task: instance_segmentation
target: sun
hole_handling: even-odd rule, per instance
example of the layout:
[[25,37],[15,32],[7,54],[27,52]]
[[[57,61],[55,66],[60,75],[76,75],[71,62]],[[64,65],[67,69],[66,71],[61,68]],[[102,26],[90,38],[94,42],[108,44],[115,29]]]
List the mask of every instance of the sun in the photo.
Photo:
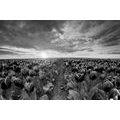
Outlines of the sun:
[[42,59],[43,58],[48,58],[48,57],[47,53],[43,52],[42,51],[40,55]]

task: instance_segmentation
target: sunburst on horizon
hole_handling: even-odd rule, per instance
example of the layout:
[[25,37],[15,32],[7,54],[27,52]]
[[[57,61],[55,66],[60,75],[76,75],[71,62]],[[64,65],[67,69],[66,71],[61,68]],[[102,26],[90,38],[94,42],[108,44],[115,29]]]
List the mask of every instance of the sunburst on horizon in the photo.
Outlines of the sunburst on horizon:
[[40,53],[40,57],[44,59],[48,58],[48,56],[46,52],[43,51]]

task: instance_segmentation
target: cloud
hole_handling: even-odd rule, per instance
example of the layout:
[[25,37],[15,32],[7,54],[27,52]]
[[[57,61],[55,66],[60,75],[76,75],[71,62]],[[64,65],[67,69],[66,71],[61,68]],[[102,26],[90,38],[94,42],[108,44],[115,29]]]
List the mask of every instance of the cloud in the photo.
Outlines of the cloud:
[[36,56],[42,51],[45,51],[51,58],[51,56],[55,57],[55,56],[59,57],[70,56],[68,57],[75,56],[94,56],[107,54],[113,56],[115,54],[116,55],[120,53],[120,21],[101,21],[93,20],[95,21],[89,20],[90,21],[84,20],[68,20],[64,21],[60,20],[29,20],[31,21],[23,20],[15,21],[13,20],[7,21],[3,20],[5,21],[0,21],[0,54],[2,55],[6,54],[10,55],[10,53],[13,57],[13,54],[22,56],[27,55],[27,56],[31,55]]
[[[61,47],[61,50],[73,52],[78,51],[87,51],[100,54],[103,52],[103,48],[105,52],[106,51],[107,51],[106,53],[113,50],[113,47],[120,46],[120,21],[66,21],[63,28],[62,27],[63,33],[57,33],[59,32],[54,30],[56,35],[55,39],[54,39],[50,42],[58,47]],[[117,47],[118,51],[120,51],[120,48],[119,48]]]
[[24,21],[25,20],[19,21],[10,20],[6,21],[0,21],[0,43],[1,45],[5,45],[5,44],[13,46],[22,47],[30,48],[35,46],[38,45],[40,49],[48,48],[49,47],[53,47],[49,45],[49,41],[50,41],[53,34],[51,33],[52,29],[55,29],[61,33],[62,31],[61,32],[62,23],[63,25],[64,21],[56,21],[40,20],[26,21],[28,20]]
[[[48,58],[57,57],[63,57],[66,55],[63,53],[61,53],[57,51],[53,50],[49,50],[49,49],[41,51],[37,50],[33,48],[28,49],[26,48],[22,48],[18,47],[20,48],[13,46],[0,46],[0,52],[5,53],[0,55],[1,58],[4,54],[6,58],[10,58],[9,57],[11,53],[13,56],[13,57],[22,58],[29,58],[34,57],[35,58],[42,57],[42,55],[43,53],[47,55]],[[10,54],[8,54],[9,52]]]
[[35,51],[37,50],[30,48],[32,49],[22,48],[13,46],[9,46],[5,45],[7,46],[0,46],[0,51],[4,51],[8,52],[6,51],[18,54],[33,54],[38,51]]

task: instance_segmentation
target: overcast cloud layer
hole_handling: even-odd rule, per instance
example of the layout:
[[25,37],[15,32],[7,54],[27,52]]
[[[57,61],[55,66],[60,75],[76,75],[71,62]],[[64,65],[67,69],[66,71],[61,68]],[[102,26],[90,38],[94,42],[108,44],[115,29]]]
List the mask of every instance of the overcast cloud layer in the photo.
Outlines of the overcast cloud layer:
[[114,58],[120,58],[120,21],[50,21],[20,21],[16,21],[12,20],[14,21],[0,21],[0,58],[20,58],[29,57],[27,58],[36,57],[41,57],[41,53],[45,53],[48,57],[87,57]]

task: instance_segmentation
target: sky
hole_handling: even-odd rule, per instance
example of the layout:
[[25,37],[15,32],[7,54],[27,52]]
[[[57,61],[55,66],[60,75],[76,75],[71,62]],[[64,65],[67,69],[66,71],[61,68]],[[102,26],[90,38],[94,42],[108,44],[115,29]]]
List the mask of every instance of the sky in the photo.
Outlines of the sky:
[[44,58],[65,57],[79,57],[98,58],[120,58],[120,21],[94,20],[40,20],[0,20],[0,57],[1,59],[10,58]]

